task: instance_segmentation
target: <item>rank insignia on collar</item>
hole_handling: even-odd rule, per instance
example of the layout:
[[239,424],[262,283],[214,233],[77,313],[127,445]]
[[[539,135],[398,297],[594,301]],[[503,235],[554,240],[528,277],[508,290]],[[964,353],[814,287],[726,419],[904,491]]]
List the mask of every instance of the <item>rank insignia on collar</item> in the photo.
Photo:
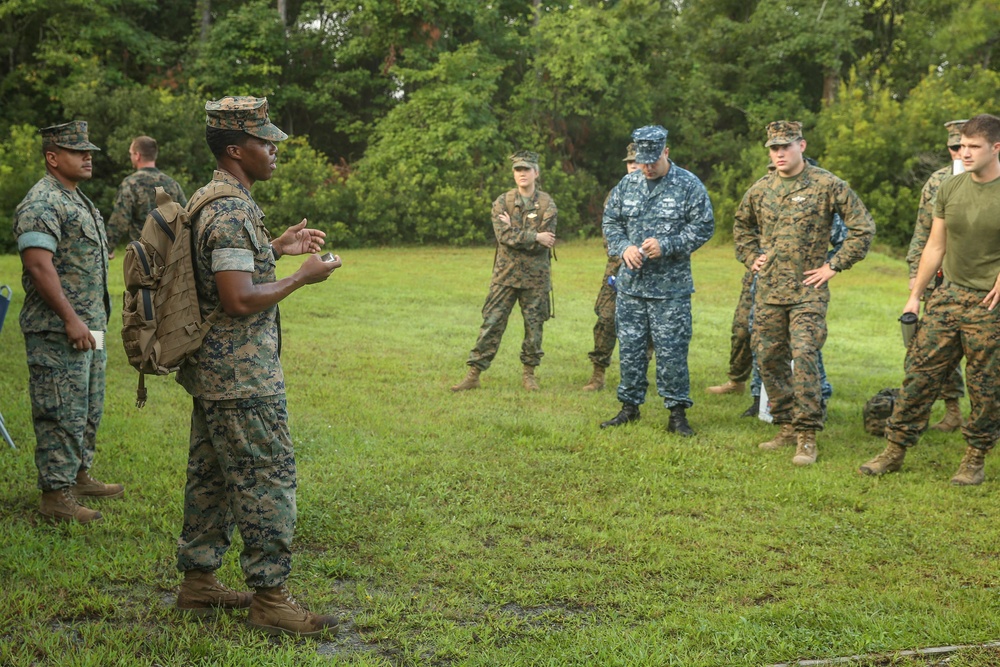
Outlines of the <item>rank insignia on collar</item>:
[[793,202],[798,203],[799,203],[806,200],[806,198],[801,196],[797,196],[792,199]]

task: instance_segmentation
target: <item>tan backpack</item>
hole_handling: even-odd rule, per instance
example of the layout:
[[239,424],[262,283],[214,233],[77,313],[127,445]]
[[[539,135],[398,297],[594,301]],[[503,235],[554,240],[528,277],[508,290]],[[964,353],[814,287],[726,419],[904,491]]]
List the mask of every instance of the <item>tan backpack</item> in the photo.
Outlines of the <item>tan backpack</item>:
[[136,407],[142,408],[146,401],[145,374],[166,375],[174,371],[201,346],[204,336],[214,323],[219,311],[218,307],[208,318],[202,319],[199,305],[194,258],[194,238],[191,221],[207,203],[225,197],[238,197],[245,200],[246,196],[235,186],[222,182],[213,182],[209,187],[196,194],[186,208],[177,203],[160,187],[156,187],[156,207],[147,215],[139,240],[130,242],[126,248],[123,266],[126,291],[123,296],[123,324],[121,333],[126,354],[131,365],[139,371]]

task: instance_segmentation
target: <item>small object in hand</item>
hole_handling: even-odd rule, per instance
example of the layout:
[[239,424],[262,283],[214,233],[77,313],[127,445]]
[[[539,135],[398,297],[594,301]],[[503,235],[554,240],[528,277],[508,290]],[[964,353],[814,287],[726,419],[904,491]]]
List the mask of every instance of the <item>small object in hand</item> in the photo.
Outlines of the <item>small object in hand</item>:
[[327,262],[332,262],[334,259],[334,254],[330,252],[326,252],[328,253],[324,253],[321,257],[322,261]]

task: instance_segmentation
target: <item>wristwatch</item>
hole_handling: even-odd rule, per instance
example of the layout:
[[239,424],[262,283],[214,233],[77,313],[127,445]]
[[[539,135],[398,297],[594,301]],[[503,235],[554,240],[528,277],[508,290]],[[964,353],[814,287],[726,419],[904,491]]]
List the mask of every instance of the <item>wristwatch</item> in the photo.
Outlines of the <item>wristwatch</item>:
[[838,273],[842,271],[842,269],[838,266],[834,264],[833,260],[829,260],[828,264],[831,270]]

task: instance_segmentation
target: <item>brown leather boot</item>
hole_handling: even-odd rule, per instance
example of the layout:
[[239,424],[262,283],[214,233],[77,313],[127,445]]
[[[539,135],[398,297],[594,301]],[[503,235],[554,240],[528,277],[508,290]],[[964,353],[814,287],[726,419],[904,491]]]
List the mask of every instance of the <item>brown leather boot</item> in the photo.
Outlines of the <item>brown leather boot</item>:
[[252,592],[237,592],[227,587],[217,580],[213,572],[209,572],[198,570],[189,570],[184,573],[184,580],[181,585],[176,602],[176,608],[183,613],[201,617],[214,615],[218,610],[233,609],[243,609],[249,607],[253,596]]
[[815,431],[802,431],[796,433],[797,443],[796,452],[792,459],[792,463],[797,466],[804,466],[814,464],[818,455],[818,451],[815,436]]
[[284,585],[276,588],[257,588],[250,605],[247,622],[249,626],[273,635],[283,634],[308,637],[337,634],[338,621],[336,617],[327,615],[318,615],[306,610],[293,599]]
[[930,427],[930,430],[935,430],[945,432],[952,432],[964,425],[964,421],[961,412],[958,399],[946,399],[946,413],[940,422]]
[[470,366],[467,374],[465,378],[457,384],[451,387],[451,391],[455,392],[476,389],[480,387],[479,377],[481,373],[480,369],[474,366]]
[[597,391],[602,390],[605,386],[605,368],[595,364],[592,376],[586,385],[581,389],[584,391]]
[[797,440],[795,431],[792,423],[781,424],[779,432],[772,440],[759,444],[759,449],[770,450],[776,450],[783,447],[796,445]]
[[111,499],[121,497],[124,492],[124,487],[120,484],[105,484],[91,477],[87,470],[80,470],[76,477],[76,484],[72,489],[74,494],[78,497],[85,496]]
[[893,442],[888,442],[884,451],[874,458],[859,467],[859,472],[865,475],[878,476],[901,469],[907,449]]
[[746,387],[745,382],[735,382],[729,379],[727,382],[721,385],[708,387],[706,391],[713,394],[740,394],[744,393]]
[[526,391],[538,391],[540,388],[537,380],[534,374],[535,366],[523,365],[522,385]]
[[951,480],[952,485],[979,485],[985,480],[984,468],[985,458],[987,450],[977,448],[968,446],[964,456],[956,473]]
[[53,521],[76,521],[83,524],[101,520],[102,516],[100,512],[86,508],[78,502],[70,487],[57,490],[42,492],[39,512]]

